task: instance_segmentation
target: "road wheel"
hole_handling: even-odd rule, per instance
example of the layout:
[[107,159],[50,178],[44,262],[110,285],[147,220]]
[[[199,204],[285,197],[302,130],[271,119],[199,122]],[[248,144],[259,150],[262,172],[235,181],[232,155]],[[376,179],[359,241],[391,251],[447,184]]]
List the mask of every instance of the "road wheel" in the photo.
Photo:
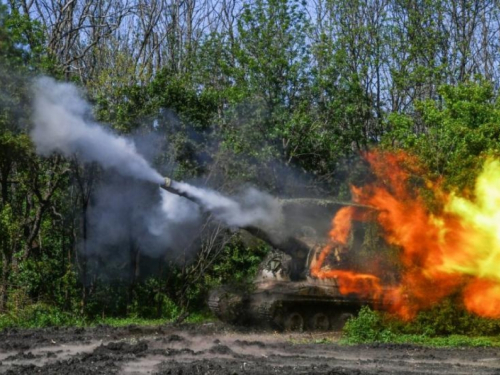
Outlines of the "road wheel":
[[325,331],[329,329],[330,325],[329,319],[328,319],[327,315],[326,315],[322,313],[315,313],[310,317],[308,326],[310,330],[315,331]]
[[285,319],[284,324],[284,329],[287,331],[302,332],[304,328],[304,320],[302,316],[302,315],[297,312],[291,312],[293,313],[289,313]]

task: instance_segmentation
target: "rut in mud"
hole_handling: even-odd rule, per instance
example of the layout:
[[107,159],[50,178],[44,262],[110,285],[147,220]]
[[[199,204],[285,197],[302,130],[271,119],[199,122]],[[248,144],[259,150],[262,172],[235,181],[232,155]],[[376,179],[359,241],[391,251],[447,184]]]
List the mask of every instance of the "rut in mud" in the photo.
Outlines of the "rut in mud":
[[[9,374],[167,374],[376,374],[500,374],[500,348],[434,349],[408,345],[363,345],[351,347],[338,345],[334,341],[339,335],[335,333],[311,334],[281,334],[270,332],[236,330],[219,324],[182,326],[140,327],[113,328],[109,327],[24,330],[6,330],[0,333],[0,373]],[[335,343],[321,344],[314,342],[326,337]]]

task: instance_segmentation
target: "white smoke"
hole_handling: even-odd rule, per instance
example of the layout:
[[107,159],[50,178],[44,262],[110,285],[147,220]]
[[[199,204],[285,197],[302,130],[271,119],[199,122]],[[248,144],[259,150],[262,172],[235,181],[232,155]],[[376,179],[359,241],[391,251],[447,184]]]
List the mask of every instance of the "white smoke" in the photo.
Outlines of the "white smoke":
[[[121,175],[162,184],[164,179],[137,151],[135,145],[132,141],[117,135],[91,120],[92,108],[84,99],[79,89],[72,84],[56,82],[53,78],[43,77],[36,80],[34,87],[35,98],[33,119],[34,125],[31,135],[39,154],[46,155],[57,152],[67,156],[78,155],[83,161],[99,163],[104,169],[113,169]],[[201,222],[200,207],[186,199],[161,190],[161,203],[157,206],[151,206],[144,202],[139,204],[146,193],[136,187],[123,189],[123,180],[118,187],[111,185],[96,192],[97,205],[90,212],[96,236],[93,240],[96,248],[109,246],[110,242],[117,243],[130,240],[129,236],[136,238],[139,243],[144,244],[146,251],[158,253],[157,249],[173,248],[182,242],[178,237]],[[175,183],[175,188],[194,198],[204,211],[210,212],[219,220],[232,227],[258,226],[271,228],[279,219],[281,211],[278,203],[274,198],[255,189],[249,189],[234,198],[229,198],[211,190],[197,187],[184,183]],[[135,220],[136,225],[130,223]]]
[[149,220],[148,227],[149,231],[154,235],[159,236],[166,232],[170,223],[174,223],[179,224],[191,222],[199,219],[200,215],[199,207],[194,203],[182,197],[170,193],[160,188],[161,202],[157,212],[160,215],[152,215]]
[[34,107],[34,127],[31,136],[39,153],[43,155],[48,155],[54,152],[58,152],[66,156],[76,154],[84,160],[90,162],[98,162],[103,168],[114,168],[121,174],[158,183],[162,183],[162,176],[151,167],[148,163],[137,151],[133,142],[115,134],[89,119],[91,115],[91,109],[89,105],[83,98],[77,87],[68,83],[60,83],[49,77],[43,77],[36,80],[34,87],[35,94]]
[[265,227],[273,227],[280,219],[281,211],[280,206],[276,199],[269,195],[252,188],[247,189],[239,196],[234,199],[229,198],[217,192],[207,189],[202,189],[183,182],[174,182],[173,187],[193,198],[208,211],[214,214],[220,220],[230,226],[243,227],[254,225]]

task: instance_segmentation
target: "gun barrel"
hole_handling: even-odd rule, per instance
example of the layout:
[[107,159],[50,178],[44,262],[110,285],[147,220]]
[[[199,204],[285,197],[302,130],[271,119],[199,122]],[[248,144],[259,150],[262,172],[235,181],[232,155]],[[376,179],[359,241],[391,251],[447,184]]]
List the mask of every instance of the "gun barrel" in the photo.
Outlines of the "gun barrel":
[[168,177],[164,177],[164,183],[160,185],[161,188],[171,193],[185,198],[199,205],[200,203],[193,197],[181,191],[177,188],[176,187],[176,181]]
[[172,184],[173,180],[168,177],[164,177],[164,181],[163,184],[160,185],[160,187],[167,191],[168,191],[172,193],[177,194],[177,192],[173,189],[172,188]]

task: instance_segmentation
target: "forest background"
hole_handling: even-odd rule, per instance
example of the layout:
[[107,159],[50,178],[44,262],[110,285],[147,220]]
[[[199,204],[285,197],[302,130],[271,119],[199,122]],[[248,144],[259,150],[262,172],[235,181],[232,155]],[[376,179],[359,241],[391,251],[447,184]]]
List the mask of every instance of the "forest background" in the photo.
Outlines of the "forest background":
[[[356,176],[360,153],[374,147],[408,152],[419,156],[431,179],[446,178],[447,189],[470,189],[486,155],[499,155],[500,105],[498,98],[500,53],[500,2],[493,0],[318,0],[306,2],[291,0],[9,0],[0,4],[0,326],[72,324],[118,318],[179,319],[205,312],[205,294],[215,285],[249,281],[268,250],[267,245],[225,228],[208,218],[197,236],[197,249],[174,252],[168,249],[154,257],[143,253],[136,239],[111,241],[106,251],[94,252],[87,241],[95,227],[88,213],[97,205],[95,193],[110,174],[94,164],[83,164],[77,156],[39,158],[29,137],[32,101],[31,80],[42,74],[80,85],[94,107],[94,118],[117,132],[135,138],[139,149],[165,175],[202,184],[231,195],[241,185],[252,185],[279,197],[314,196],[350,201],[349,184]],[[498,323],[468,316],[452,298],[429,312],[422,313],[413,326],[414,332],[451,333],[498,333]],[[131,228],[138,219],[124,213]]]

